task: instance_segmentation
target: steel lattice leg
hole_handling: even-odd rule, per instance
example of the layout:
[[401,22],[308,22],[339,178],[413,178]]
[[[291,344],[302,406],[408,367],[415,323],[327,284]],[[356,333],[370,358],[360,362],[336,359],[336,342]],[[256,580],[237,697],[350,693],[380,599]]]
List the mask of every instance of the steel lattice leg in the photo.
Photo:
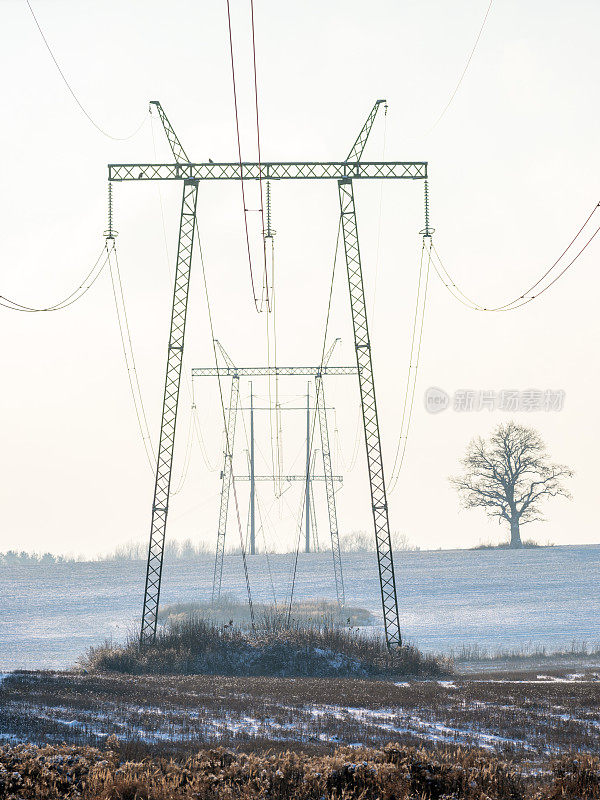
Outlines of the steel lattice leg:
[[316,506],[314,496],[313,484],[311,480],[310,492],[311,498],[310,510],[311,518],[312,546],[313,552],[316,553],[320,552],[318,534],[318,524],[316,514]]
[[196,214],[198,180],[185,180],[184,184],[172,312],[162,416],[154,494],[140,641],[142,645],[155,641],[161,582],[165,537],[167,520],[178,402],[183,352]]
[[401,638],[388,511],[374,381],[359,244],[353,189],[351,178],[338,181],[343,233],[360,389],[376,543],[386,640],[389,648],[401,646]]
[[225,444],[224,466],[222,476],[222,485],[218,527],[217,544],[214,571],[211,601],[213,603],[220,598],[221,590],[226,531],[230,491],[233,471],[233,458],[237,411],[239,400],[239,376],[234,375],[232,381]]
[[322,376],[318,375],[316,379],[316,405],[319,418],[324,475],[333,560],[337,600],[341,609],[345,604],[345,595],[337,518],[335,494],[334,487],[326,408]]

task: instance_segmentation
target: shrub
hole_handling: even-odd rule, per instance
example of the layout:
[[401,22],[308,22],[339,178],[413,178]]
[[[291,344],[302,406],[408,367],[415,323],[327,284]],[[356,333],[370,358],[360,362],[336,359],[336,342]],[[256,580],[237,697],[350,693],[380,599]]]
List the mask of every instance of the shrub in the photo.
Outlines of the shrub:
[[291,752],[266,754],[236,753],[220,748],[202,750],[191,757],[179,761],[163,758],[123,760],[118,746],[102,751],[91,747],[50,746],[21,745],[0,747],[0,796],[53,799],[84,796],[88,800],[185,800],[195,798],[224,798],[286,800],[310,800],[314,798],[393,798],[400,800],[450,798],[505,800],[532,798],[539,800],[576,800],[600,798],[600,760],[595,756],[565,758],[553,763],[545,758],[544,769],[530,770],[527,775],[508,760],[482,751],[442,750],[432,753],[422,748],[404,747],[391,744],[381,749],[341,748],[331,755],[306,756]]

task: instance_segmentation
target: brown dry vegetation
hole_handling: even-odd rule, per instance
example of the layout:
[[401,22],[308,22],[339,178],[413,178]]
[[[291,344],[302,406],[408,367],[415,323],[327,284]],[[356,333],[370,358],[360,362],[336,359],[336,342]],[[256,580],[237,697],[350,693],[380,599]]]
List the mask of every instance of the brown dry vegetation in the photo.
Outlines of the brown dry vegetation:
[[405,745],[483,746],[492,752],[531,764],[545,763],[549,757],[572,752],[600,753],[600,682],[593,672],[571,680],[559,674],[539,679],[534,672],[456,678],[452,681],[430,681],[400,682],[339,679],[239,678],[212,676],[134,676],[114,674],[16,673],[5,678],[0,686],[0,732],[14,740],[42,743],[67,742],[74,745],[100,745],[116,733],[130,758],[157,753],[180,757],[206,747],[220,745],[231,748],[264,752],[273,748],[288,748],[311,754],[330,753],[339,745],[382,746],[391,739]]
[[271,800],[312,800],[316,798],[360,798],[365,800],[405,800],[456,798],[475,800],[592,800],[600,797],[600,760],[595,757],[566,758],[550,762],[545,770],[528,774],[511,762],[479,751],[439,750],[435,753],[389,744],[381,749],[339,749],[330,755],[309,757],[290,752],[264,755],[235,753],[222,749],[201,751],[186,759],[176,760],[161,758],[125,761],[119,751],[119,743],[112,739],[105,750],[64,746],[38,748],[31,745],[0,748],[0,798],[57,800],[61,798],[85,798],[89,800],[185,800],[189,798],[208,800],[267,798]]

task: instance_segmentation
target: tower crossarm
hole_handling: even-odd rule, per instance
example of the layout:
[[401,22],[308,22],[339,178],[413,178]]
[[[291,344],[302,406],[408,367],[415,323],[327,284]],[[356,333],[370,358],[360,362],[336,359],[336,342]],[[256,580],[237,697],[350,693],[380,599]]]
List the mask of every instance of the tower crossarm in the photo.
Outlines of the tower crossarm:
[[[306,474],[301,475],[281,475],[281,482],[306,482]],[[273,474],[269,475],[258,475],[254,476],[254,481],[271,482],[275,481],[274,480]],[[311,481],[326,481],[328,478],[324,475],[311,475]],[[235,475],[235,481],[250,481],[250,476],[248,475]],[[343,477],[338,475],[333,475],[328,479],[339,484],[343,482]]]
[[216,162],[145,164],[108,164],[109,180],[114,181],[147,180],[183,180],[187,179],[202,180],[278,180],[371,179],[427,179],[427,162],[397,162],[385,161],[372,162],[356,161],[318,162],[243,162],[240,167],[239,162]]
[[227,377],[236,374],[240,376],[315,376],[319,374],[326,375],[358,375],[358,370],[356,366],[329,366],[321,368],[317,366],[311,367],[296,367],[273,366],[269,367],[197,367],[192,369],[192,377],[203,377],[212,376]]

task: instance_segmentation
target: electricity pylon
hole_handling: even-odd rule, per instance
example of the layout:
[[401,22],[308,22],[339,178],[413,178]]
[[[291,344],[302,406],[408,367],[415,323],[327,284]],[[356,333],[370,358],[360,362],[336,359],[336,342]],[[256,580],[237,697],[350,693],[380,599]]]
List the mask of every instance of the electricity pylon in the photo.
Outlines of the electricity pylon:
[[[222,347],[218,345],[226,362],[226,367],[197,367],[192,369],[192,378],[203,376],[232,376],[232,384],[239,380],[239,376],[292,375],[314,376],[317,387],[317,400],[315,406],[319,427],[323,460],[323,477],[310,475],[309,467],[312,441],[310,426],[310,405],[307,406],[307,470],[303,476],[282,476],[281,481],[305,480],[306,488],[305,516],[307,553],[310,549],[311,497],[310,490],[312,480],[323,480],[325,484],[337,601],[341,608],[345,603],[345,594],[337,518],[334,483],[336,478],[332,473],[330,446],[323,382],[323,374],[357,375],[357,367],[329,367],[329,360],[339,339],[336,339],[324,357],[321,365],[314,367],[236,367]],[[215,565],[212,594],[213,601],[220,597],[229,495],[229,482],[232,478],[223,471],[223,475]],[[250,458],[250,477],[238,476],[236,480],[251,480],[250,512],[251,516],[251,543],[255,541],[253,484],[258,480],[272,480],[274,476],[255,476],[254,471],[254,459]],[[236,407],[232,416],[233,402],[229,408],[228,426],[235,432]],[[233,442],[233,434],[225,436],[228,442]],[[255,438],[251,433],[251,446]]]
[[367,162],[361,160],[378,109],[382,102],[377,100],[346,159],[335,162],[190,162],[159,103],[155,102],[176,163],[148,164],[109,164],[108,181],[183,180],[183,196],[162,417],[140,642],[144,644],[155,640],[160,592],[181,367],[185,337],[185,325],[199,182],[218,180],[336,180],[338,187],[361,400],[386,639],[389,647],[398,647],[401,641],[387,502],[362,273],[353,186],[356,180],[427,180],[427,162]]
[[[389,647],[401,647],[401,638],[391,536],[374,378],[358,233],[352,176],[345,176],[338,181],[342,230],[344,243],[359,381],[371,497],[386,640]],[[347,160],[359,163],[379,106],[384,100],[376,103],[350,151]]]
[[[170,330],[160,435],[151,518],[151,526],[140,637],[141,645],[155,641],[159,604],[173,457],[183,353],[196,218],[198,180],[187,177],[184,181]],[[185,152],[157,101],[153,101],[159,112],[175,160],[188,160]]]

